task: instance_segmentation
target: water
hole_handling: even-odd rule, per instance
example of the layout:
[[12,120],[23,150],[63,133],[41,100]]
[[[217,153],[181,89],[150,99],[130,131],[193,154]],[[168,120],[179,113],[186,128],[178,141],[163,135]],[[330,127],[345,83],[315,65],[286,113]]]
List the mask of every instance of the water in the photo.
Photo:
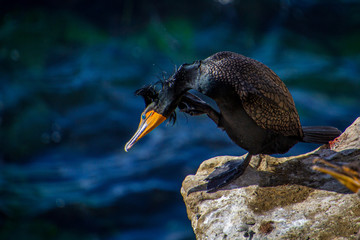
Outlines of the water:
[[[262,9],[270,6],[266,3],[258,9],[249,8],[252,13],[259,17],[259,22],[238,27],[237,21],[251,16],[242,11],[249,3],[242,7],[231,2],[215,2],[209,5],[209,10],[191,18],[181,12],[184,7],[178,6],[179,13],[172,8],[160,17],[148,21],[134,20],[129,26],[121,22],[119,27],[104,25],[104,16],[93,17],[91,8],[84,10],[90,17],[72,7],[73,12],[66,12],[47,5],[48,10],[34,8],[20,13],[9,7],[2,20],[0,37],[0,140],[1,164],[0,187],[0,239],[47,239],[56,237],[60,239],[195,239],[180,193],[181,183],[187,174],[194,174],[202,161],[218,155],[241,155],[245,152],[230,141],[225,133],[218,129],[212,121],[205,117],[188,117],[179,112],[175,126],[163,124],[141,140],[126,154],[122,148],[135,131],[144,105],[143,100],[132,93],[145,84],[157,81],[165,70],[169,76],[176,65],[204,58],[219,50],[232,50],[260,60],[269,66],[283,79],[293,95],[303,125],[333,125],[343,130],[359,115],[360,67],[359,48],[339,44],[326,48],[317,43],[319,37],[309,29],[304,33],[298,29],[293,30],[281,19],[295,9],[307,15],[309,9],[318,9],[317,1],[305,6],[286,5],[286,10],[278,10],[279,18],[271,23],[267,30],[261,28],[262,22],[273,17],[260,15]],[[314,149],[318,145],[298,144],[285,155],[300,154]],[[342,41],[351,42],[356,36],[352,29],[359,22],[353,21],[344,30]],[[110,7],[101,6],[101,11],[108,11],[110,22],[117,23],[116,15]],[[145,7],[135,2],[133,8],[142,13]],[[167,7],[161,1],[152,11]],[[349,11],[349,5],[344,3],[344,12]],[[123,32],[113,33],[105,27]],[[309,33],[314,39],[304,40]],[[324,31],[325,37],[333,35]],[[201,8],[201,4],[193,6]]]

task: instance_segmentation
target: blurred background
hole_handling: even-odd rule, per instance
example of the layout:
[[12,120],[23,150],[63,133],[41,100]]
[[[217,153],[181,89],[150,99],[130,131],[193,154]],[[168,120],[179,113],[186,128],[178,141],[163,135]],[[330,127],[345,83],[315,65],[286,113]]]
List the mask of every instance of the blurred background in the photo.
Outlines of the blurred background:
[[[197,1],[139,0],[100,1],[70,0],[57,1],[53,0],[23,1],[0,1],[0,239],[109,239],[120,240],[155,239],[180,240],[195,239],[180,193],[181,183],[185,176],[194,173],[202,161],[218,155],[241,155],[245,152],[234,144],[207,117],[188,117],[179,112],[175,126],[163,124],[139,142],[127,154],[122,149],[135,131],[144,105],[142,98],[134,96],[134,90],[172,74],[178,65],[207,57],[218,51],[229,50],[257,59],[272,68],[287,85],[294,98],[303,125],[331,125],[343,130],[360,115],[360,2],[353,0],[301,0],[201,0]],[[299,144],[286,155],[300,154],[315,149],[317,145]]]

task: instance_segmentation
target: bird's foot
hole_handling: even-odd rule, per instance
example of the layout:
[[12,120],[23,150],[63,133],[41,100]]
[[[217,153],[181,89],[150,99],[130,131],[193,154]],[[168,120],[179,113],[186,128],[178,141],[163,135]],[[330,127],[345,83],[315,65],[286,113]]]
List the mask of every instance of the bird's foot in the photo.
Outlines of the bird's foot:
[[207,192],[209,193],[217,191],[220,188],[232,182],[236,179],[243,174],[248,165],[246,157],[245,159],[235,160],[229,161],[222,165],[216,168],[215,169],[205,180],[207,181]]
[[227,185],[232,182],[244,173],[246,169],[250,162],[252,155],[248,153],[246,157],[242,159],[238,160],[231,160],[220,166],[215,168],[215,170],[204,180],[208,182],[195,187],[194,187],[189,190],[187,194],[188,195],[192,193],[206,190],[209,193],[215,192],[222,187]]
[[186,93],[182,98],[180,103],[179,103],[178,107],[180,110],[180,111],[188,114],[192,116],[207,114],[209,111],[210,106],[204,101],[195,95],[194,95],[190,93]]
[[192,116],[207,114],[209,118],[213,120],[218,127],[223,130],[224,130],[224,128],[220,120],[221,116],[221,114],[219,113],[214,109],[207,103],[200,98],[188,92],[183,95],[183,96],[179,104],[178,103],[178,108],[183,112],[188,114]]

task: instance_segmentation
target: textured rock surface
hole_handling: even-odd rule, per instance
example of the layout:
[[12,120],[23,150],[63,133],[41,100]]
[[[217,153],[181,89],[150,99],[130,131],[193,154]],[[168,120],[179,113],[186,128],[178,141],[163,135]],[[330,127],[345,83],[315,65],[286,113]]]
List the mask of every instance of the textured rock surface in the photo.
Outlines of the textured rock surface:
[[214,193],[206,193],[206,191],[199,191],[187,195],[188,191],[195,187],[204,189],[204,179],[217,167],[230,160],[238,159],[238,157],[226,156],[216,157],[203,162],[195,175],[190,175],[185,178],[181,191],[193,229],[198,239],[351,239],[357,239],[360,226],[360,199],[358,195],[352,193],[331,176],[312,170],[314,158],[322,158],[331,162],[339,164],[360,160],[360,117],[330,146],[325,145],[307,154],[292,157],[278,158],[263,155],[254,157],[244,175],[231,184]]

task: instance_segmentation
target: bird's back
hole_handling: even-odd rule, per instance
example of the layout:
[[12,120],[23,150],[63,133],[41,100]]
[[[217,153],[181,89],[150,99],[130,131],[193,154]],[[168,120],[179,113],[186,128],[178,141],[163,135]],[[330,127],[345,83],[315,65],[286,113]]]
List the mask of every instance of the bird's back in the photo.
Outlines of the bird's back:
[[217,82],[221,85],[226,85],[238,95],[247,114],[255,121],[257,125],[264,129],[273,131],[286,136],[297,136],[301,139],[303,135],[299,118],[292,96],[285,85],[277,75],[269,68],[265,65],[255,60],[233,52],[219,52],[202,61],[202,67],[211,77],[213,81]]

